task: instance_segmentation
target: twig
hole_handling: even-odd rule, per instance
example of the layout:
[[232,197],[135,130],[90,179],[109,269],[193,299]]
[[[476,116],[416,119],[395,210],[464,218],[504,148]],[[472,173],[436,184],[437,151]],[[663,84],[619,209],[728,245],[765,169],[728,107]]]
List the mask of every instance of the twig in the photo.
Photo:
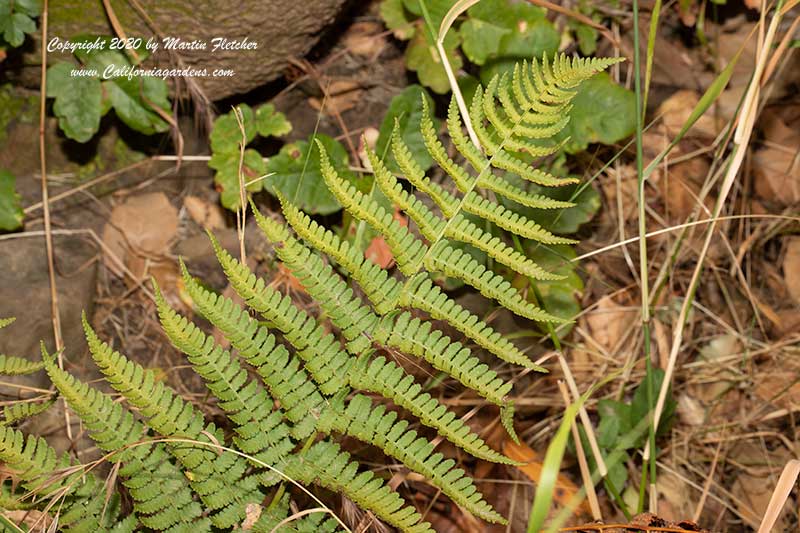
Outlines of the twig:
[[[45,140],[46,108],[47,58],[47,47],[42,45],[41,56],[40,109],[39,136],[39,146],[41,181],[41,190],[44,220],[44,228],[51,300],[51,314],[55,344],[58,355],[57,359],[59,368],[63,370],[63,340],[54,263],[54,254],[50,213],[49,206],[49,196],[46,167],[46,144]],[[42,42],[47,42],[48,18],[48,0],[44,0],[41,20]],[[72,441],[72,433],[69,412],[65,404],[64,410],[67,436]]]
[[[584,451],[577,424],[573,421],[571,425],[571,429],[576,449],[576,455],[578,460],[582,478],[593,519],[598,522],[603,520],[589,467]],[[563,381],[559,381],[558,386],[566,406],[569,406],[571,402],[570,396]]]
[[237,211],[237,230],[240,246],[240,259],[242,264],[246,266],[245,233],[247,205],[246,200],[246,187],[244,182],[243,167],[244,156],[247,139],[242,112],[240,107],[234,107],[233,111],[242,136],[240,144],[240,154],[238,168],[238,176],[240,200],[240,207]]

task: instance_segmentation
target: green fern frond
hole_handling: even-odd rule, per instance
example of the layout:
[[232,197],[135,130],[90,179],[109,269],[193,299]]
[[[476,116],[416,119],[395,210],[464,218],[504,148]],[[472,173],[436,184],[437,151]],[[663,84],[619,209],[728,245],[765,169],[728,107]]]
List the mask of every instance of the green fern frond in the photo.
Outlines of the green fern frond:
[[422,391],[422,386],[415,382],[414,378],[393,362],[381,356],[372,360],[360,359],[351,371],[351,385],[357,389],[376,393],[390,399],[398,406],[409,412],[419,419],[421,423],[436,430],[438,434],[472,455],[485,460],[498,463],[514,464],[514,462],[492,449],[460,419],[451,411],[428,393]]
[[403,499],[370,471],[358,473],[358,464],[350,460],[350,454],[341,450],[339,445],[330,441],[319,441],[313,445],[302,455],[294,456],[295,461],[287,472],[290,477],[305,483],[314,483],[333,491],[342,493],[362,508],[372,510],[378,518],[406,533],[435,533],[429,524],[423,521],[419,513],[411,507],[405,506]]
[[[296,439],[306,439],[315,429],[319,413],[325,408],[325,400],[309,377],[299,360],[290,354],[282,344],[278,343],[272,334],[232,301],[205,289],[183,268],[183,278],[187,293],[192,299],[198,312],[220,330],[244,360],[253,366],[276,399],[281,402],[282,410],[288,419],[295,424],[291,431]],[[252,446],[261,447],[260,434],[247,435],[241,438],[253,439]],[[248,441],[240,444],[250,454],[257,453]]]
[[394,457],[415,472],[424,475],[429,482],[438,488],[456,503],[475,515],[491,522],[506,523],[505,519],[488,504],[474,485],[472,479],[466,476],[463,470],[454,468],[456,462],[451,459],[445,459],[441,453],[434,453],[435,445],[425,438],[418,436],[416,431],[408,429],[408,422],[404,420],[397,421],[397,412],[387,411],[385,406],[378,406],[374,408],[370,399],[362,395],[357,395],[344,406],[343,400],[334,403],[335,417],[331,417],[329,430],[355,437],[362,441],[371,443],[382,449],[386,455]]
[[533,320],[543,322],[563,322],[563,320],[548,313],[523,299],[505,278],[494,273],[479,263],[470,255],[450,246],[446,242],[442,241],[434,248],[429,256],[427,265],[429,270],[443,273],[448,276],[459,279],[476,289],[487,298],[495,300],[507,309],[520,316]]
[[400,306],[411,307],[427,312],[433,319],[445,321],[478,345],[503,360],[538,371],[545,371],[542,367],[536,365],[515,346],[501,334],[450,298],[437,286],[433,283],[427,275],[422,274],[415,277],[411,283],[405,287],[400,299]]
[[3,408],[3,420],[0,421],[0,425],[10,425],[37,415],[46,411],[56,402],[54,397],[44,401],[38,402],[22,401],[8,405]]
[[548,244],[577,244],[576,240],[556,236],[543,228],[537,223],[507,209],[501,205],[481,197],[476,192],[471,192],[465,197],[464,210],[485,219],[510,232],[525,238]]
[[439,330],[433,329],[430,322],[423,322],[406,312],[402,312],[396,315],[388,315],[382,318],[374,333],[375,340],[387,346],[395,348],[404,353],[415,355],[424,359],[435,368],[446,373],[466,386],[497,405],[504,405],[505,397],[512,387],[511,383],[506,383],[492,370],[472,354],[470,350],[458,342],[453,341]]
[[316,300],[336,327],[340,329],[347,343],[348,350],[357,355],[370,348],[371,344],[368,334],[376,325],[378,318],[352,291],[336,272],[316,254],[289,235],[288,229],[281,223],[265,217],[256,210],[255,215],[257,223],[269,240],[273,242],[276,253],[281,260],[298,279],[307,292]]
[[245,504],[259,501],[263,496],[258,489],[260,478],[255,475],[247,475],[248,465],[244,459],[232,453],[218,454],[203,442],[213,445],[223,441],[221,432],[212,424],[206,425],[202,414],[176,395],[161,382],[156,380],[154,373],[129,360],[101,341],[93,331],[84,317],[84,327],[92,357],[111,386],[125,397],[130,404],[138,408],[141,415],[147,419],[148,426],[165,437],[176,437],[197,441],[202,444],[174,443],[170,448],[183,467],[191,472],[191,487],[201,498],[206,507],[215,512],[210,518],[216,527],[229,527],[243,518]]
[[174,529],[179,523],[195,531],[210,531],[210,521],[201,517],[203,511],[199,504],[193,501],[193,495],[185,475],[171,463],[163,445],[136,445],[146,437],[146,429],[132,414],[105,394],[79,381],[71,375],[57,367],[47,354],[43,353],[46,370],[52,382],[87,428],[90,436],[100,449],[107,452],[118,452],[109,456],[109,461],[126,463],[119,471],[134,500],[134,508],[143,525],[156,530]]
[[335,336],[327,331],[309,314],[295,305],[290,298],[267,286],[262,279],[254,275],[247,266],[243,265],[222,248],[212,235],[212,245],[220,263],[234,289],[252,309],[261,314],[277,328],[297,351],[297,355],[302,359],[307,369],[325,394],[332,395],[340,389],[351,358],[340,346]]
[[4,355],[0,354],[0,375],[24,375],[36,372],[42,369],[44,365],[41,361],[35,362],[18,357]]
[[406,179],[418,190],[432,199],[442,211],[447,218],[456,213],[458,201],[446,191],[426,177],[424,171],[414,159],[410,150],[402,138],[398,121],[396,120],[392,136],[392,152]]
[[0,318],[0,329],[2,329],[13,323],[16,319],[15,317],[8,317],[6,318]]
[[402,186],[386,167],[373,150],[367,147],[366,151],[374,173],[375,180],[382,192],[414,221],[423,237],[432,241],[443,229],[445,221],[435,215],[422,203],[411,194],[404,190]]
[[401,284],[388,275],[387,271],[368,259],[346,241],[342,241],[336,234],[315,222],[293,204],[280,195],[283,214],[289,224],[298,236],[337,263],[356,281],[372,304],[377,313],[383,314],[395,308],[398,296],[401,289]]
[[427,249],[423,243],[395,220],[392,214],[387,212],[373,200],[366,196],[340,177],[330,162],[326,151],[321,142],[317,141],[320,153],[321,167],[321,173],[330,191],[344,208],[353,216],[359,220],[363,220],[383,236],[391,250],[394,258],[398,266],[403,273],[410,275]]
[[426,149],[434,160],[453,180],[456,186],[461,192],[465,192],[470,189],[474,180],[464,168],[460,166],[447,155],[445,148],[439,139],[430,114],[430,109],[426,99],[423,97],[422,102],[421,132]]
[[229,352],[216,345],[213,338],[207,336],[191,322],[174,311],[164,299],[155,281],[153,281],[158,311],[163,329],[175,347],[186,354],[195,371],[204,379],[208,388],[220,402],[219,406],[228,413],[228,417],[236,425],[234,441],[239,449],[260,461],[269,464],[276,464],[296,446],[289,437],[290,430],[283,422],[284,412],[272,410],[273,400],[257,382],[248,378],[247,372]]

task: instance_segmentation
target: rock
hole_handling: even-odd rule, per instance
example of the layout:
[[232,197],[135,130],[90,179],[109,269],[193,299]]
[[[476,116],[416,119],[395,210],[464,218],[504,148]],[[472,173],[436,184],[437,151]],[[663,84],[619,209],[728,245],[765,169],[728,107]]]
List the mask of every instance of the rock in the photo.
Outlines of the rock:
[[[194,2],[187,0],[140,0],[140,4],[163,38],[176,37],[187,43],[202,41],[207,43],[206,50],[184,49],[178,52],[186,67],[207,70],[209,74],[216,69],[234,69],[233,77],[199,77],[193,78],[212,101],[247,92],[277,78],[286,66],[288,58],[304,56],[317,42],[323,30],[335,20],[345,0],[256,0],[205,2]],[[51,4],[49,12],[49,38],[69,39],[78,35],[114,35],[101,1],[65,0]],[[141,37],[146,40],[154,34],[141,15],[123,0],[115,0],[110,3],[127,37]],[[215,37],[229,41],[257,43],[256,49],[213,49]],[[170,56],[162,45],[153,58],[158,65],[170,66]],[[33,49],[25,59],[28,71],[38,70],[38,51]],[[50,61],[68,60],[68,53],[50,53]],[[22,75],[26,79],[34,77],[31,71]]]
[[[29,237],[0,242],[0,295],[0,317],[14,316],[18,320],[0,333],[0,353],[35,359],[39,358],[39,341],[44,340],[48,349],[53,351],[55,347],[52,328],[49,278],[44,237]],[[81,320],[81,312],[85,310],[90,317],[95,288],[96,263],[91,260],[96,254],[95,248],[84,236],[53,236],[56,252],[55,262],[61,322],[67,359],[78,361],[85,351],[85,343]]]

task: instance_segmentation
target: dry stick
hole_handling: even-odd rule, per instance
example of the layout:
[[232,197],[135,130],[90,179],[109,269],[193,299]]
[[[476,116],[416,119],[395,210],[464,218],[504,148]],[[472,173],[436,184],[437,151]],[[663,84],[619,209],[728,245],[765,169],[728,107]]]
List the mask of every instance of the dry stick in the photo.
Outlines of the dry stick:
[[[744,159],[752,132],[757,112],[761,78],[774,37],[781,17],[781,13],[775,13],[763,41],[760,44],[759,55],[754,74],[750,82],[740,113],[740,119],[733,139],[735,150],[724,179],[714,210],[714,215],[711,221],[689,285],[689,290],[683,302],[673,337],[673,341],[664,378],[659,393],[654,416],[654,427],[658,427],[674,372],[678,354],[683,338],[683,331],[704,264],[722,209]],[[652,452],[649,441],[644,449],[643,460],[648,460]],[[767,8],[763,4],[762,9]]]
[[602,35],[616,48],[620,48],[620,43],[610,31],[604,26],[596,22],[587,16],[546,0],[528,0],[528,2],[567,16],[595,29]]
[[[51,303],[51,315],[59,368],[63,370],[63,341],[54,264],[54,254],[49,204],[49,194],[47,180],[45,131],[46,109],[47,57],[47,47],[42,45],[41,56],[40,109],[39,144],[42,200],[44,219],[46,251],[47,256]],[[48,18],[48,0],[44,0],[41,19],[42,37],[42,43],[47,42]],[[73,437],[69,413],[65,403],[64,411],[67,436],[71,443]]]
[[246,189],[244,181],[243,166],[244,155],[247,138],[244,125],[242,112],[240,107],[235,107],[233,111],[242,136],[240,144],[240,154],[238,168],[238,175],[240,199],[240,209],[237,210],[237,231],[240,244],[240,259],[242,264],[246,265],[245,235],[246,213],[247,209],[246,198]]
[[771,497],[759,528],[758,533],[768,533],[773,530],[774,525],[797,480],[800,475],[800,460],[795,459],[788,462],[784,468]]
[[[576,449],[576,453],[578,460],[582,478],[593,519],[598,522],[603,520],[590,470],[585,455],[577,424],[573,421],[571,425],[571,429]],[[572,401],[563,381],[559,381],[558,386],[564,400],[566,406],[570,405]]]
[[698,522],[700,518],[703,509],[710,490],[711,485],[718,461],[723,441],[720,441],[717,446],[710,470],[703,488],[700,500],[698,501],[693,518],[693,522]]

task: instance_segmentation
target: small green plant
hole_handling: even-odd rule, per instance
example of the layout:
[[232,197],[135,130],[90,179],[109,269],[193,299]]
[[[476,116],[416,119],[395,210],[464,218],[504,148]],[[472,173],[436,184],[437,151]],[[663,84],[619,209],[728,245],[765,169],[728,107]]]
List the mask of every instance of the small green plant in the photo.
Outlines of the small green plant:
[[241,171],[244,175],[247,192],[252,193],[262,190],[267,169],[261,154],[252,148],[245,148],[242,156],[241,145],[242,141],[246,146],[258,137],[282,136],[289,133],[292,127],[283,114],[275,111],[273,104],[266,104],[260,107],[254,112],[250,106],[243,104],[238,107],[242,123],[241,127],[233,110],[216,118],[210,136],[210,146],[213,153],[208,165],[215,170],[215,184],[220,193],[222,206],[235,211],[240,207],[239,178],[241,158]]
[[22,45],[27,34],[33,34],[36,30],[36,24],[34,20],[41,14],[42,6],[40,0],[0,0],[0,50],[10,47],[18,47]]
[[[113,464],[134,505],[132,511],[119,507],[118,490],[104,490],[85,466],[58,458],[42,439],[9,427],[0,430],[0,458],[16,473],[21,485],[2,484],[4,498],[20,505],[34,505],[24,494],[36,493],[39,507],[57,510],[60,529],[132,531],[138,528],[177,531],[229,530],[246,521],[252,531],[270,531],[287,520],[291,495],[287,483],[318,486],[343,495],[388,524],[406,532],[432,532],[430,524],[377,474],[360,466],[336,441],[339,434],[371,445],[423,477],[463,509],[489,522],[505,523],[453,459],[446,458],[427,435],[436,434],[469,455],[494,463],[514,463],[481,440],[453,411],[422,388],[391,356],[416,357],[498,408],[503,426],[514,440],[512,387],[466,346],[474,345],[499,359],[535,371],[542,370],[504,336],[448,296],[431,279],[436,274],[459,280],[513,313],[536,322],[564,322],[528,301],[503,277],[479,264],[463,247],[475,249],[520,275],[539,280],[560,279],[483,228],[496,227],[521,239],[556,245],[576,242],[549,232],[536,222],[511,211],[489,197],[512,199],[521,205],[542,210],[569,208],[574,204],[524,190],[495,172],[510,172],[542,187],[563,187],[577,182],[534,167],[517,155],[546,156],[560,149],[558,143],[545,143],[566,126],[576,87],[616,61],[559,57],[520,63],[512,75],[496,76],[485,89],[477,87],[469,114],[483,151],[469,141],[453,99],[446,120],[451,141],[468,166],[454,162],[438,137],[426,98],[421,98],[420,132],[427,154],[454,182],[451,190],[428,178],[402,137],[398,120],[389,146],[406,182],[400,182],[372,149],[366,149],[377,189],[407,216],[414,232],[338,172],[323,142],[317,141],[320,174],[330,194],[353,217],[384,237],[399,270],[395,275],[369,261],[362,252],[313,220],[278,188],[284,222],[254,210],[256,221],[281,261],[320,310],[318,317],[309,313],[293,295],[281,293],[211,240],[230,284],[250,310],[208,290],[183,267],[183,283],[196,311],[221,331],[233,351],[227,350],[170,307],[155,286],[159,317],[168,338],[186,357],[233,428],[229,436],[145,369],[111,348],[85,323],[90,353],[109,385],[125,399],[125,405],[63,371],[43,349],[44,369],[61,395],[82,420],[90,436]],[[335,531],[343,524],[319,511],[290,522],[297,531]],[[434,321],[442,321],[465,337],[463,343],[434,328]],[[428,429],[412,430],[406,416]]]
[[22,226],[22,222],[24,215],[21,203],[21,199],[15,188],[16,181],[16,177],[6,170],[0,168],[0,230],[10,231],[17,229]]

